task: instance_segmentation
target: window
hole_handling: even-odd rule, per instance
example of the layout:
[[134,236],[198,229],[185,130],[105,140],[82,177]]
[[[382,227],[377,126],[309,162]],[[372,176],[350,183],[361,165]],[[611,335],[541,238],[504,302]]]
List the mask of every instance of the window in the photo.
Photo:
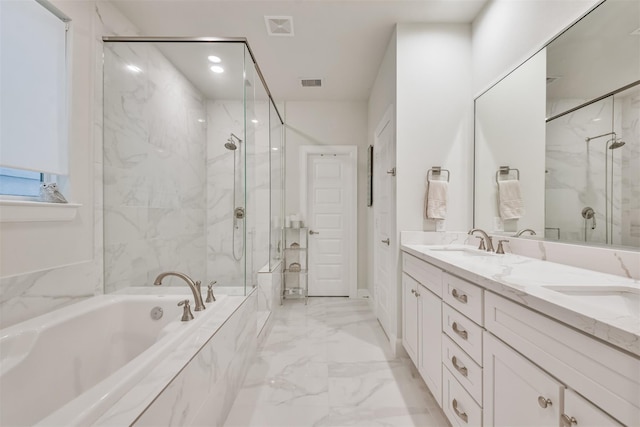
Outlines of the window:
[[69,122],[68,105],[68,63],[67,44],[68,18],[45,0],[0,1],[0,194],[37,196],[44,174],[68,175],[68,157],[67,146]]
[[44,180],[44,174],[36,172],[0,167],[0,194],[15,196],[37,197],[39,194],[40,185]]

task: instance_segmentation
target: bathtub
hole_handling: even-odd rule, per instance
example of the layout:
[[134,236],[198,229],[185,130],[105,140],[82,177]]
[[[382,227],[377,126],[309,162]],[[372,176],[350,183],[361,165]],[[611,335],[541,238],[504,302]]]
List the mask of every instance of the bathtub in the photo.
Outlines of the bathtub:
[[[206,311],[194,312],[195,320],[181,322],[182,308],[177,306],[178,301],[189,299],[193,310],[193,299],[187,288],[188,294],[169,288],[130,288],[127,294],[97,296],[84,301],[4,329],[0,333],[0,426],[40,425],[55,426],[91,425],[134,387],[153,369],[168,359],[173,359],[167,375],[167,382],[183,368],[198,350],[216,331],[242,302],[245,297],[216,296],[218,301],[207,305]],[[194,348],[193,354],[184,354],[183,360],[168,355],[186,346]],[[136,292],[151,292],[151,294],[136,294]]]

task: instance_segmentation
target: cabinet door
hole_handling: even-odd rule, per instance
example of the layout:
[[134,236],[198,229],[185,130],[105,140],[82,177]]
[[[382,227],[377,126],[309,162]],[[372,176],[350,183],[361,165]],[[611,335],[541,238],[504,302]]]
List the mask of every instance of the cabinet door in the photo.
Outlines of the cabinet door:
[[437,402],[441,405],[442,399],[442,372],[441,331],[442,307],[440,298],[423,286],[418,285],[418,330],[419,334],[418,369],[421,375]]
[[484,344],[483,397],[484,409],[483,413],[485,426],[530,426],[534,427],[553,426],[558,426],[561,412],[563,385],[515,351],[485,331]]
[[613,426],[618,427],[622,425],[614,420],[600,409],[573,391],[568,389],[565,393],[564,413],[561,417],[561,427],[568,427],[577,426],[582,427],[604,427]]
[[414,364],[418,367],[418,303],[416,294],[419,284],[407,274],[403,273],[402,278],[402,341],[404,347]]

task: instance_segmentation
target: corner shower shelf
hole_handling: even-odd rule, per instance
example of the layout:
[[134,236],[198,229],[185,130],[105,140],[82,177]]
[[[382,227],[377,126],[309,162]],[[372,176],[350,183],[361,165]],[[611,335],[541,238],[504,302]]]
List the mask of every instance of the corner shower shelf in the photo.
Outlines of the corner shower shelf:
[[[287,299],[304,298],[306,305],[308,300],[308,228],[305,227],[297,228],[286,227],[284,231],[285,235],[284,262],[282,300]],[[298,268],[291,269],[292,265]]]

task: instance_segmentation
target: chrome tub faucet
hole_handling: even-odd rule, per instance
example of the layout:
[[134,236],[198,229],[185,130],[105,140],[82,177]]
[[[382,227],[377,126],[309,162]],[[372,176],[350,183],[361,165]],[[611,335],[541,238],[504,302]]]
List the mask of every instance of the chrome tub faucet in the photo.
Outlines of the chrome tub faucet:
[[190,277],[182,273],[169,271],[170,272],[165,272],[158,275],[153,284],[157,286],[162,284],[162,280],[167,276],[175,276],[180,278],[184,280],[187,284],[191,290],[193,294],[195,302],[195,306],[194,311],[201,311],[206,308],[203,302],[200,288],[201,282],[199,281],[194,282]]

